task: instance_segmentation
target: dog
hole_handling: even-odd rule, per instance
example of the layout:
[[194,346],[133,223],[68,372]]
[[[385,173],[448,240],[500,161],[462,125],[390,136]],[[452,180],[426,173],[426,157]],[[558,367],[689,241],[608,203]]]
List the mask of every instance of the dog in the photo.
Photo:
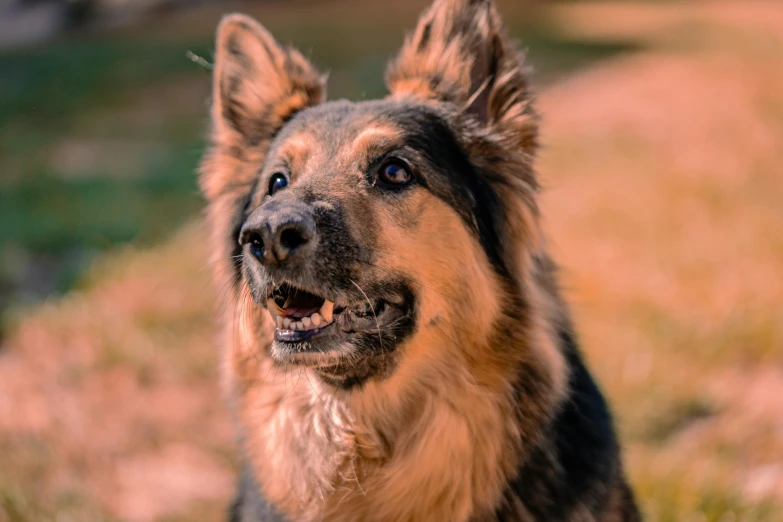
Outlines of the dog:
[[495,6],[489,0],[437,0],[423,15],[384,75],[390,95],[374,102],[326,101],[326,79],[298,50],[277,43],[267,30],[246,15],[225,16],[217,31],[213,89],[211,143],[201,165],[200,185],[206,201],[215,276],[224,295],[222,376],[238,426],[243,468],[230,521],[640,521],[606,403],[583,362],[541,230],[534,163],[538,142],[538,125],[527,65],[507,36]]

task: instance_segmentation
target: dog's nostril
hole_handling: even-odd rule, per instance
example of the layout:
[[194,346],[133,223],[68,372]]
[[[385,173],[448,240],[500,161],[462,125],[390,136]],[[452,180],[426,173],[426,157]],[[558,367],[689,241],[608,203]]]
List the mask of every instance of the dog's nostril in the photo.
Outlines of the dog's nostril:
[[303,232],[296,227],[292,227],[286,229],[281,232],[279,242],[282,248],[288,251],[292,251],[308,242],[308,238],[303,233]]
[[264,257],[264,242],[262,237],[259,233],[255,232],[247,232],[242,239],[242,244],[248,244],[250,251],[256,258],[261,259]]

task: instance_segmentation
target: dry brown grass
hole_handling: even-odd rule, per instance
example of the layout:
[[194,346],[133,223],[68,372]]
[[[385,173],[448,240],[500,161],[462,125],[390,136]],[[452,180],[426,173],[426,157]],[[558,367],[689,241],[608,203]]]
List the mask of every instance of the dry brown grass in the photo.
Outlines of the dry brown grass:
[[25,315],[14,330],[0,359],[0,521],[74,520],[79,521],[103,520],[107,514],[129,520],[152,520],[193,508],[216,519],[231,491],[233,480],[231,446],[232,434],[216,378],[216,356],[211,327],[211,310],[215,300],[204,265],[203,235],[193,226],[164,246],[148,253],[125,249],[103,260],[86,288]]
[[[661,26],[643,33],[652,50],[602,63],[543,92],[545,215],[589,362],[612,401],[625,442],[629,471],[650,521],[777,521],[783,508],[783,182],[783,11],[774,4],[736,1],[688,7],[686,24],[667,2],[647,6]],[[193,226],[162,247],[146,252],[123,250],[102,261],[85,289],[21,314],[0,357],[0,521],[61,520],[218,520],[232,488],[232,434],[217,385],[211,308],[218,300],[208,282],[201,232]],[[633,14],[616,15],[625,4],[585,5],[579,2],[552,16],[583,12],[571,26],[599,37],[613,27],[634,26]]]
[[[690,25],[653,34],[653,50],[609,62],[575,76],[547,91],[542,98],[547,149],[542,160],[546,184],[545,213],[589,359],[614,403],[625,438],[631,474],[651,520],[778,520],[783,506],[783,286],[783,51],[783,16],[783,9],[764,4],[719,2],[699,10],[681,10],[702,24],[699,39],[689,36]],[[577,5],[586,20],[604,21],[600,11],[613,9],[607,5]],[[661,4],[662,12],[676,8],[671,4]]]

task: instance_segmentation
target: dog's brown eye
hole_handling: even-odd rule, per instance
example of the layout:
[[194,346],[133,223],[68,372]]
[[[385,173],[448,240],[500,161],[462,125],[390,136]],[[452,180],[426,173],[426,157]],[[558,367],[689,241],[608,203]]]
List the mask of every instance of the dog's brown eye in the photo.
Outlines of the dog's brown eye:
[[288,181],[286,177],[281,173],[277,173],[272,176],[269,183],[269,195],[272,196],[278,191],[288,185]]
[[390,162],[381,167],[380,177],[383,182],[389,185],[398,186],[402,186],[408,184],[412,179],[410,172],[401,164],[397,162]]

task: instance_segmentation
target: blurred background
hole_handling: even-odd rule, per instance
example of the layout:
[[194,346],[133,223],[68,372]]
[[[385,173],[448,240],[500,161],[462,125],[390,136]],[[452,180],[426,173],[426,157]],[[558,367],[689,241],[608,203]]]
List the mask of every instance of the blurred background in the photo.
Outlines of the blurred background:
[[[222,520],[234,483],[233,431],[219,390],[213,310],[222,297],[211,285],[195,172],[206,134],[214,28],[223,12],[242,11],[254,15],[282,41],[295,44],[330,76],[329,97],[359,99],[382,96],[382,69],[428,0],[294,0],[227,2],[200,0],[0,0],[0,522],[185,521]],[[543,116],[541,170],[546,225],[588,360],[615,409],[631,479],[649,521],[778,521],[783,519],[783,3],[773,0],[507,1],[498,1],[510,31],[529,51]]]

